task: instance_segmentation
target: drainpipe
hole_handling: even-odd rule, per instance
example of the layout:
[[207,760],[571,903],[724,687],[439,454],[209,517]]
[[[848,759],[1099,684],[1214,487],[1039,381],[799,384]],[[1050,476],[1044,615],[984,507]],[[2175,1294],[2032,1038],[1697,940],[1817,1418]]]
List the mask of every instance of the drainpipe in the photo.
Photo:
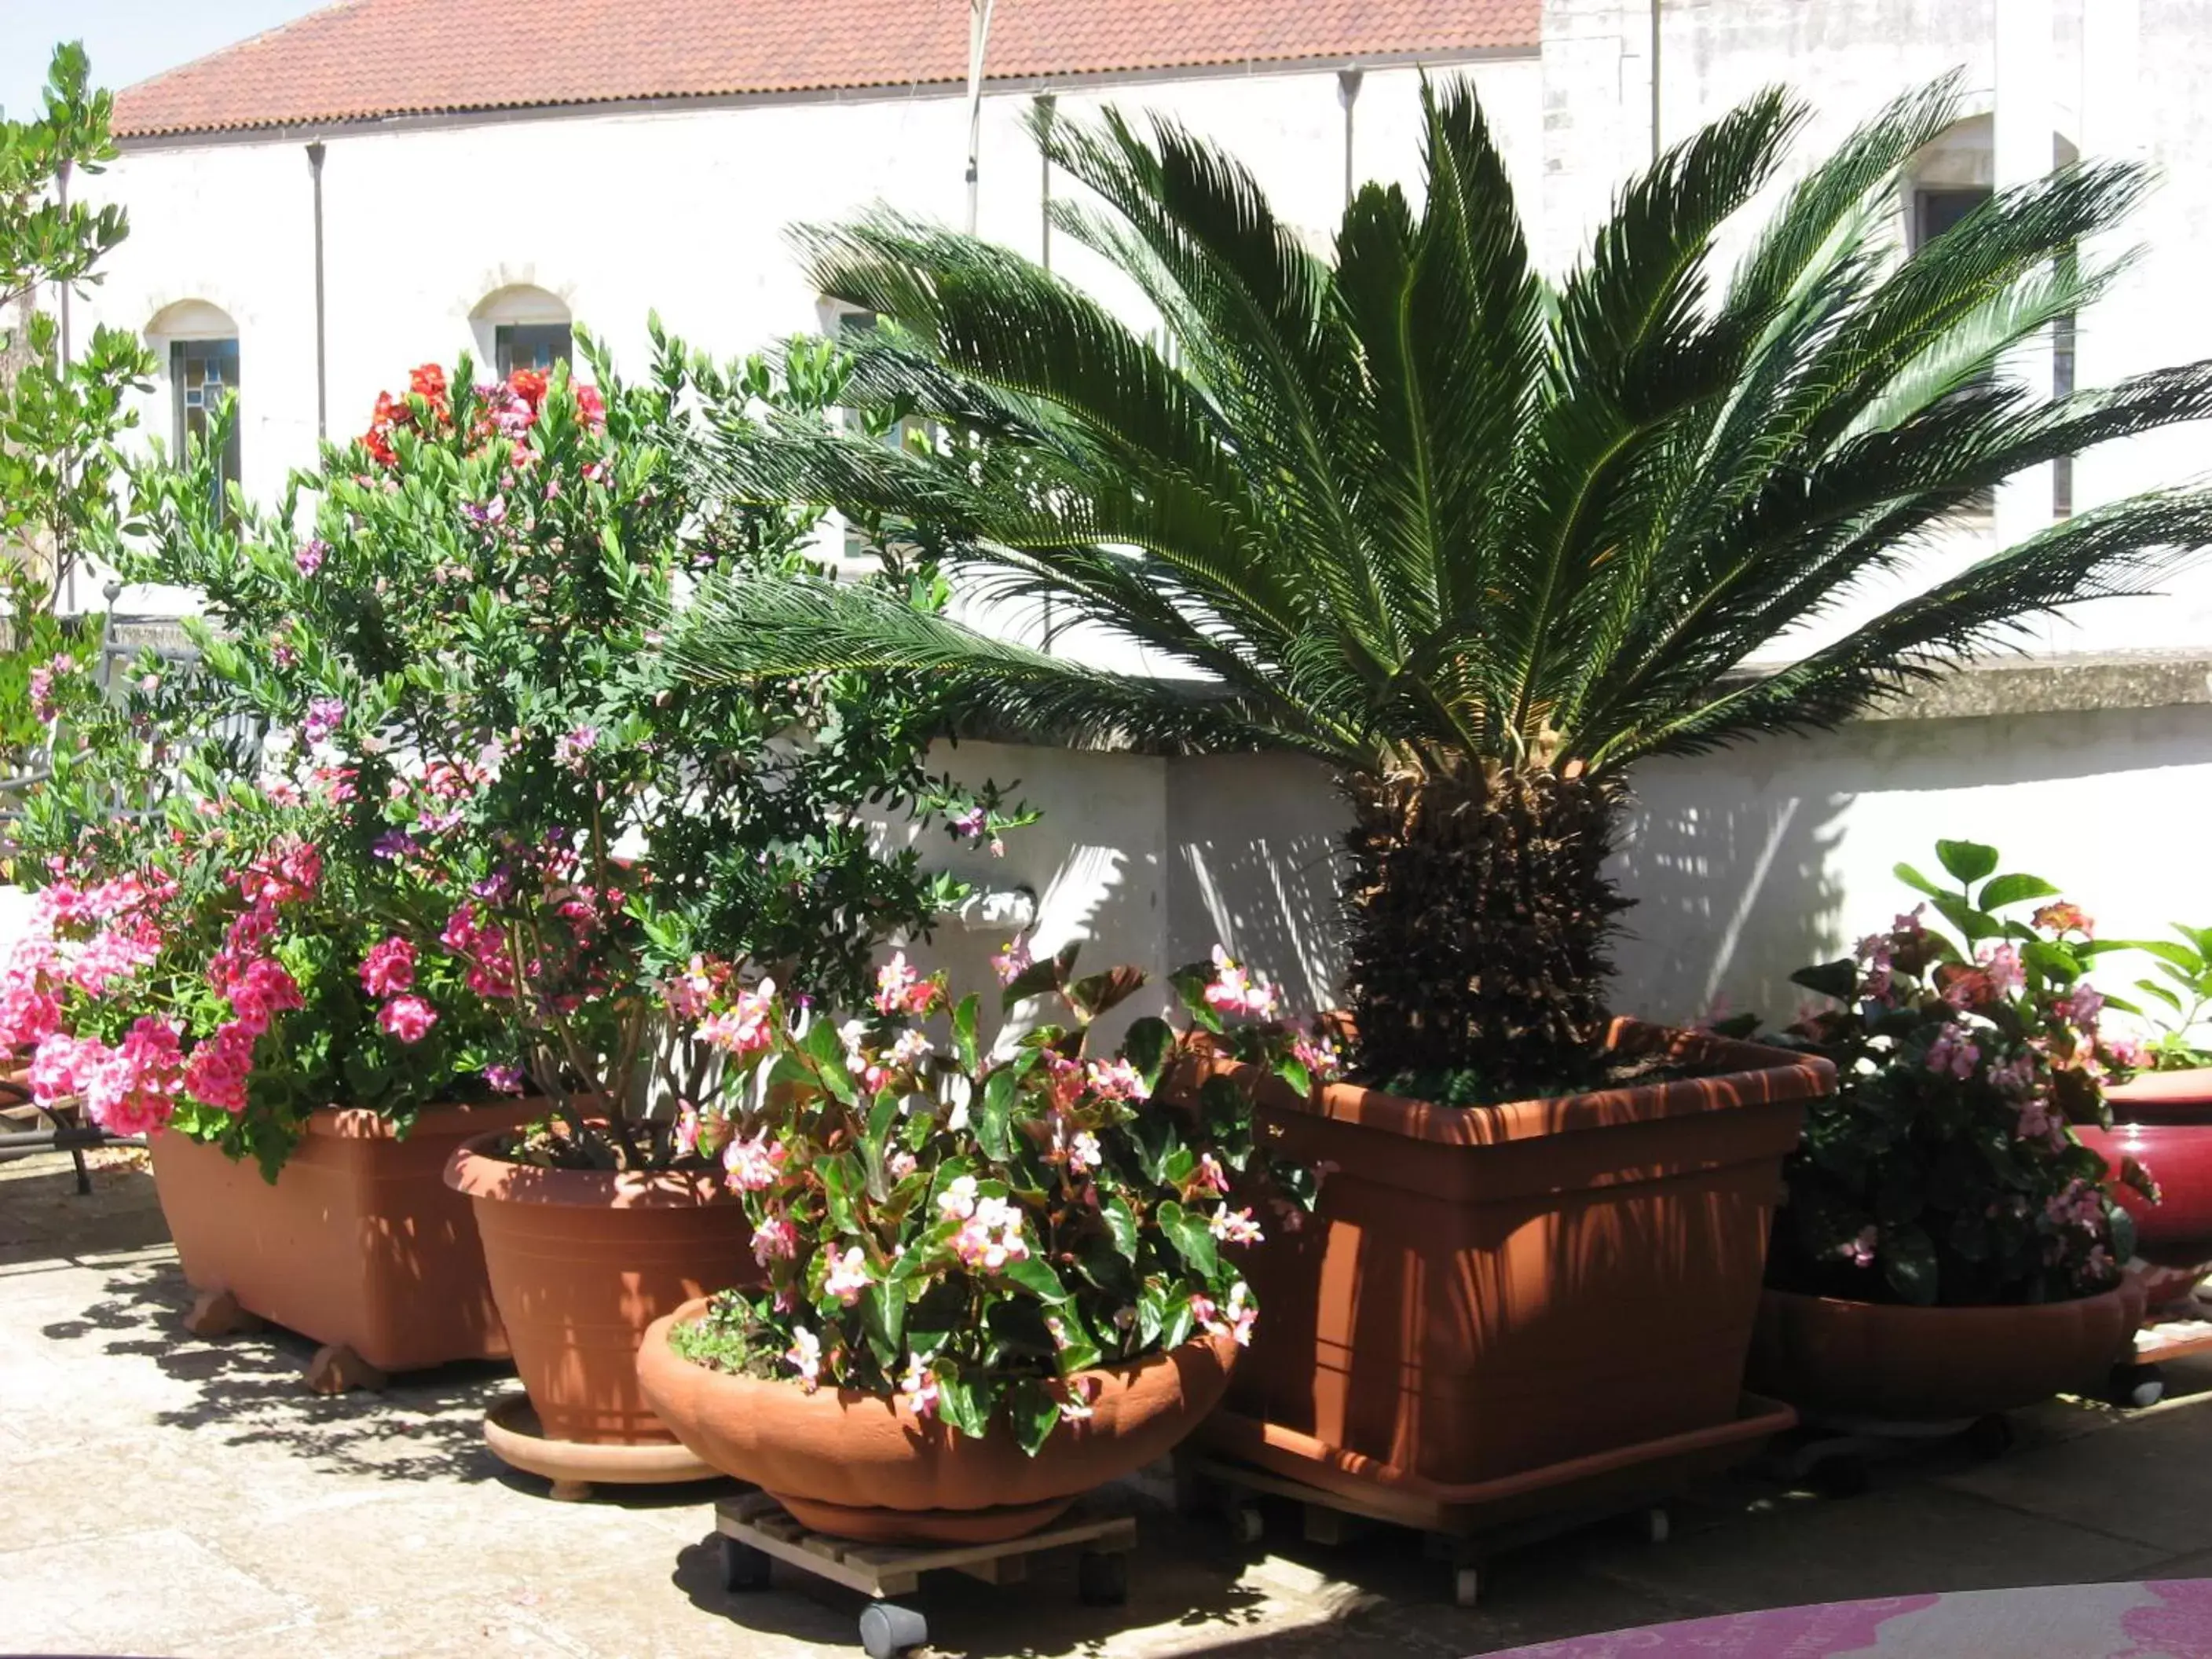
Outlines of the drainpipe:
[[313,185],[313,268],[315,321],[315,355],[318,443],[327,441],[326,316],[323,173],[326,150],[325,144],[319,139],[306,146]]
[[1650,0],[1650,157],[1655,163],[1662,153],[1662,0]]
[[969,137],[966,176],[967,193],[967,231],[973,236],[978,228],[980,126],[981,103],[986,52],[994,0],[970,0],[970,44],[968,83],[969,112]]
[[1340,70],[1338,76],[1338,95],[1343,112],[1343,191],[1345,206],[1348,210],[1355,192],[1354,142],[1355,129],[1354,109],[1364,80],[1364,70],[1355,67]]
[[[1052,228],[1050,209],[1052,199],[1052,164],[1044,144],[1040,142],[1041,208],[1041,265],[1048,271],[1051,268]],[[1039,118],[1042,137],[1048,133],[1056,116],[1056,94],[1049,92],[1036,94],[1035,101]]]

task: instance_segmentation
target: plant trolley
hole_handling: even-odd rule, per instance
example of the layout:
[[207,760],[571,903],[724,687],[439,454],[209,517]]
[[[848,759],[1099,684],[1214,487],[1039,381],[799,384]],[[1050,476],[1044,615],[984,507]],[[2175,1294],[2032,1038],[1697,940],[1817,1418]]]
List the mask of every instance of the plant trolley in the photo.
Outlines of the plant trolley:
[[1031,1556],[1063,1549],[1079,1549],[1079,1596],[1086,1605],[1120,1606],[1127,1600],[1128,1557],[1137,1540],[1133,1517],[1077,1511],[1040,1530],[1015,1539],[989,1543],[909,1547],[856,1542],[810,1531],[765,1493],[752,1492],[716,1504],[715,1522],[724,1586],[733,1592],[767,1589],[772,1564],[776,1560],[872,1598],[859,1619],[860,1641],[870,1659],[889,1659],[929,1639],[924,1614],[892,1599],[914,1595],[924,1573],[950,1570],[994,1585],[1021,1582]]
[[1448,1486],[1372,1464],[1285,1431],[1222,1413],[1176,1455],[1177,1505],[1187,1514],[1218,1512],[1240,1543],[1257,1543],[1264,1523],[1255,1499],[1267,1496],[1302,1504],[1305,1537],[1314,1542],[1336,1544],[1375,1522],[1405,1527],[1425,1534],[1431,1555],[1450,1565],[1454,1600],[1464,1608],[1477,1606],[1492,1557],[1573,1530],[1622,1516],[1638,1516],[1653,1543],[1665,1542],[1672,1525],[1665,1503],[1691,1480],[1743,1462],[1797,1419],[1788,1406],[1746,1394],[1732,1422],[1479,1482]]

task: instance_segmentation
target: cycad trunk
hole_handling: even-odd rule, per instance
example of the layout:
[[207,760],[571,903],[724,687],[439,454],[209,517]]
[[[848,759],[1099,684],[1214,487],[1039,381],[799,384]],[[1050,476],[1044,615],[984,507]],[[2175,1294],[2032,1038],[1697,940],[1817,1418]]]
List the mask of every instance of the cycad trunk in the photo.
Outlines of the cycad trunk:
[[1357,821],[1346,836],[1354,866],[1347,890],[1352,932],[1348,985],[1364,1079],[1376,1083],[1412,1072],[1429,1088],[1443,1089],[1445,1075],[1460,1072],[1492,1098],[1572,1085],[1589,1074],[1607,1016],[1604,998],[1613,920],[1627,904],[1604,874],[1622,799],[1613,785],[1535,770],[1465,777],[1357,776],[1346,781]]

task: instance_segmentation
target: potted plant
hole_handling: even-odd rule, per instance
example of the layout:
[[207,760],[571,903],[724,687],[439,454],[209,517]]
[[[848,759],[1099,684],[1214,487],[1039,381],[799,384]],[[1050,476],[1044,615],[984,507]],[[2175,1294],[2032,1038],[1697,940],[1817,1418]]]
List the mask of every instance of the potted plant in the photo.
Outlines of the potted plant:
[[1803,1148],[1785,1165],[1789,1185],[1750,1364],[1753,1386],[1807,1408],[1883,1420],[1966,1421],[2100,1382],[2126,1351],[2144,1306],[2141,1288],[2122,1271],[2135,1250],[2135,1224],[2115,1197],[2122,1184],[2155,1199],[2147,1172],[2127,1158],[2111,1174],[2076,1128],[2109,1124],[2104,1084],[2140,1061],[2140,1050],[2102,1030],[2104,1000],[2084,974],[2094,953],[2087,917],[2038,877],[2000,872],[1996,850],[1974,842],[1938,842],[1947,886],[1901,865],[1898,874],[1927,898],[1843,960],[1801,971],[1796,980],[1837,1006],[1808,1014],[1798,1031],[1838,1069],[1838,1091],[1810,1109]]
[[[1086,1052],[1091,1022],[1143,985],[1132,969],[1077,978],[1073,948],[1042,963],[1003,957],[1006,1006],[1049,994],[1067,1012],[988,1056],[978,1045],[979,998],[951,1004],[943,975],[921,978],[899,955],[881,970],[869,1012],[851,1021],[799,1020],[775,997],[747,1007],[739,1066],[758,1085],[699,1126],[744,1202],[766,1282],[689,1305],[656,1323],[637,1361],[647,1399],[690,1448],[713,1467],[759,1485],[807,1527],[834,1535],[896,1543],[998,1540],[1045,1525],[1083,1492],[1166,1453],[1217,1404],[1257,1312],[1242,1265],[1277,1212],[1302,1218],[1312,1177],[1276,1158],[1255,1129],[1247,1097],[1226,1082],[1176,1106],[1155,1095],[1176,1045],[1163,1020],[1139,1018],[1110,1060]],[[1318,1056],[1310,1038],[1250,1033],[1247,1041],[1290,1066]]]
[[459,1358],[502,1357],[507,1350],[467,1210],[437,1179],[456,1142],[544,1109],[519,1096],[511,1041],[464,993],[456,974],[384,945],[362,865],[340,856],[335,798],[349,787],[343,771],[312,763],[252,781],[198,757],[168,767],[149,739],[193,697],[146,662],[121,702],[108,700],[63,655],[33,672],[42,714],[61,730],[52,775],[27,791],[16,836],[21,866],[35,889],[24,930],[0,963],[0,1043],[28,1052],[32,1097],[50,1109],[71,1100],[111,1132],[149,1134],[157,1187],[187,1281],[200,1293],[190,1325],[214,1335],[251,1316],[276,1322],[324,1345],[308,1371],[314,1386],[332,1389]]
[[1684,141],[1625,190],[1587,258],[1556,288],[1532,265],[1502,161],[1464,82],[1424,94],[1426,199],[1370,185],[1350,204],[1330,258],[1278,217],[1239,164],[1170,123],[1054,121],[1039,133],[1047,157],[1093,193],[1054,216],[1154,301],[1169,348],[1015,252],[888,214],[803,235],[810,282],[888,320],[860,349],[854,387],[929,420],[933,442],[894,452],[788,425],[724,439],[726,471],[760,497],[820,499],[877,514],[981,584],[1048,602],[1055,622],[1136,645],[1161,673],[1120,673],[830,585],[720,584],[675,645],[702,678],[738,679],[822,665],[927,671],[943,696],[997,732],[1108,732],[1178,750],[1287,750],[1334,770],[1346,795],[1350,1084],[1285,1106],[1341,1164],[1315,1231],[1263,1289],[1272,1315],[1221,1431],[1302,1478],[1450,1486],[1729,1420],[1753,1316],[1778,1166],[1826,1067],[1610,1020],[1607,951],[1625,904],[1612,864],[1638,760],[1838,722],[2057,603],[2144,582],[2212,536],[2212,501],[2163,493],[2084,513],[1905,598],[1770,672],[1778,642],[1893,572],[1923,529],[2022,466],[2202,411],[2203,364],[2043,404],[1993,374],[2014,343],[2094,297],[2102,272],[2071,252],[2140,193],[2139,169],[2087,164],[1995,197],[1968,229],[1893,258],[1883,244],[1899,168],[1959,113],[1949,83],[1903,97],[1796,183],[1724,285],[1714,266],[1719,229],[1774,176],[1804,111],[1771,94]]
[[2196,1284],[2212,1270],[2212,1054],[2196,1042],[2212,1006],[2212,930],[2174,923],[2172,939],[2111,942],[2107,948],[2145,952],[2155,960],[2157,975],[2136,981],[2161,1029],[2145,1048],[2145,1067],[2106,1090],[2114,1121],[2110,1127],[2086,1126],[2076,1130],[2081,1139],[2117,1170],[2131,1159],[2154,1173],[2160,1194],[2155,1203],[2123,1184],[2114,1194],[2135,1220],[2147,1304],[2154,1310],[2188,1299]]
[[[669,1440],[636,1392],[635,1346],[649,1320],[748,1273],[750,1224],[677,1123],[725,1087],[721,1018],[765,977],[851,995],[880,939],[919,933],[965,889],[921,869],[917,848],[879,851],[870,808],[946,812],[963,835],[990,836],[1020,818],[923,771],[936,715],[911,678],[815,675],[729,695],[683,685],[655,646],[694,583],[729,569],[793,575],[808,560],[817,516],[777,507],[727,509],[701,492],[700,433],[769,404],[816,419],[839,398],[840,362],[826,347],[771,375],[758,362],[721,369],[657,334],[651,375],[625,383],[586,338],[597,384],[524,371],[499,385],[428,364],[272,510],[215,500],[205,453],[188,473],[149,467],[133,476],[144,546],[119,550],[126,574],[197,588],[209,606],[191,694],[204,718],[266,724],[341,778],[333,835],[370,887],[379,963],[404,958],[501,1032],[518,1073],[545,1100],[529,1128],[476,1138],[453,1153],[445,1179],[472,1209],[491,1285],[544,1443],[641,1445]],[[901,574],[902,603],[937,603],[927,577]]]

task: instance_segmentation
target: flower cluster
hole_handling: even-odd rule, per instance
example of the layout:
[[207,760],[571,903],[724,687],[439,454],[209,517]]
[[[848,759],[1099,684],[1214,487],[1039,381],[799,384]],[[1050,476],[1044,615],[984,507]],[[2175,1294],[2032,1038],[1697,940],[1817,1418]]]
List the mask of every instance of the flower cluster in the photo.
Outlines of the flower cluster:
[[[1863,1299],[1878,1294],[1915,1303],[1980,1304],[2084,1295],[2109,1287],[2132,1249],[2132,1224],[2112,1198],[2105,1164],[2070,1133],[2072,1124],[2110,1122],[2103,1088],[2142,1062],[2141,1046],[2103,1029],[2104,999],[2083,975],[2097,948],[2090,918],[2034,876],[1998,873],[1996,850],[1971,842],[1940,842],[1936,848],[1949,887],[1901,866],[1899,873],[1926,899],[1858,945],[1850,957],[1796,976],[1837,1006],[1808,1012],[1796,1035],[1838,1062],[1838,1092],[1812,1108],[1802,1149],[1789,1164],[1790,1205],[1775,1237],[1774,1272],[1792,1286]],[[2149,1172],[2132,1162],[2112,1177],[2151,1192]],[[2044,899],[2025,921],[2012,914]]]
[[[944,981],[895,956],[878,973],[868,1013],[843,1023],[765,995],[763,1046],[732,1050],[730,1062],[768,1081],[746,1110],[704,1115],[694,1130],[703,1146],[720,1145],[729,1184],[746,1202],[762,1285],[722,1296],[705,1322],[678,1334],[679,1346],[702,1363],[901,1398],[915,1414],[979,1437],[1001,1419],[1032,1454],[1058,1425],[1089,1414],[1098,1366],[1127,1362],[1200,1336],[1245,1343],[1257,1310],[1237,1255],[1263,1238],[1255,1207],[1264,1200],[1303,1214],[1313,1197],[1310,1175],[1275,1163],[1257,1146],[1248,1095],[1223,1079],[1192,1091],[1166,1086],[1180,1045],[1163,1019],[1139,1018],[1110,1057],[1085,1052],[1093,1021],[1142,988],[1142,977],[1128,969],[1079,977],[1072,947],[1039,963],[1018,945],[1000,965],[1005,1008],[1053,997],[1067,1016],[983,1053],[977,997],[953,1000]],[[726,997],[707,970],[684,975],[684,997]]]

